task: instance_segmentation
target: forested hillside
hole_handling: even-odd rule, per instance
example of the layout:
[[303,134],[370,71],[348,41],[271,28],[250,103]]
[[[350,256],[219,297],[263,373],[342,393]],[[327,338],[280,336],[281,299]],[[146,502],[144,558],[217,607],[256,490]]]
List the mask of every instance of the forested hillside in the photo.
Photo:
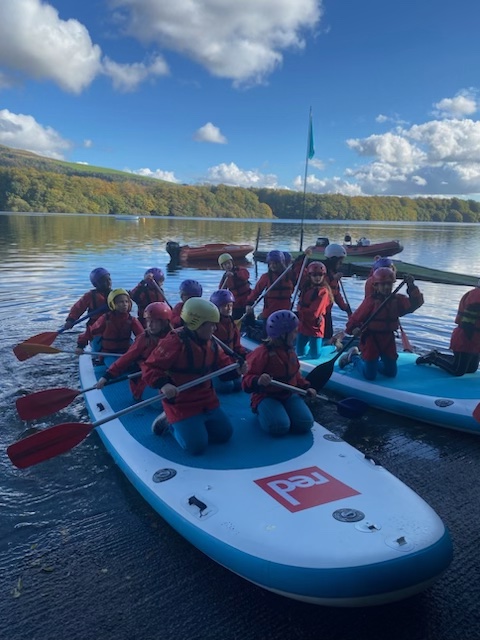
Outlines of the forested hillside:
[[473,200],[431,198],[381,197],[306,194],[305,203],[303,193],[295,191],[267,189],[248,189],[218,185],[181,185],[124,172],[53,160],[27,152],[0,146],[0,210],[12,212],[68,212],[114,214],[129,213],[158,216],[215,218],[219,217],[300,219],[304,214],[306,219],[476,222],[480,222],[480,203]]

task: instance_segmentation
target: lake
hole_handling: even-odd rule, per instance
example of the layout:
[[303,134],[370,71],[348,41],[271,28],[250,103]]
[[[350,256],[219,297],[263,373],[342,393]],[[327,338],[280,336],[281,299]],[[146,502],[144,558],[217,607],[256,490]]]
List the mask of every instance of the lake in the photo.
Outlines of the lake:
[[[161,267],[166,273],[165,292],[170,302],[177,303],[179,282],[190,277],[202,282],[205,297],[218,287],[220,269],[169,268],[165,244],[170,240],[192,245],[222,241],[254,244],[260,227],[259,249],[299,249],[300,224],[286,222],[150,218],[122,221],[107,216],[0,214],[0,300],[2,379],[0,394],[0,636],[12,640],[23,638],[83,640],[87,638],[122,639],[309,639],[314,638],[388,640],[456,640],[480,637],[478,538],[478,470],[480,462],[480,441],[475,437],[370,410],[363,420],[351,423],[340,417],[332,405],[319,405],[316,418],[356,447],[371,454],[430,503],[450,528],[456,550],[453,564],[429,591],[404,602],[372,609],[335,610],[290,601],[255,587],[213,563],[181,538],[136,494],[94,435],[68,454],[23,471],[13,469],[4,450],[27,426],[16,414],[14,400],[25,392],[61,386],[79,387],[75,355],[38,356],[21,363],[14,358],[11,346],[37,333],[61,327],[71,305],[90,287],[88,273],[99,265],[111,270],[114,287],[133,288],[148,267]],[[328,236],[331,242],[341,241],[346,233],[376,241],[397,239],[406,247],[399,256],[403,261],[480,276],[479,225],[383,223],[306,222],[304,247],[315,242],[316,236]],[[420,351],[436,348],[447,349],[458,302],[467,288],[418,282],[427,303],[402,322],[411,343]],[[63,411],[35,423],[41,426],[89,419],[81,398]],[[345,291],[353,309],[363,300],[364,279],[344,278]],[[76,338],[64,333],[55,343],[56,348],[72,349]],[[249,267],[252,283],[267,267],[261,263]],[[346,318],[341,312],[334,312],[334,325],[342,329]]]

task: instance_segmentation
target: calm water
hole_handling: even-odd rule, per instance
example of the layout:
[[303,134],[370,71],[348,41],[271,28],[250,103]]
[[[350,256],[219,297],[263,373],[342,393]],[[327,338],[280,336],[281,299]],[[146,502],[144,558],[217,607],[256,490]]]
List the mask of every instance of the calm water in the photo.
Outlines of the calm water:
[[[4,450],[28,426],[19,420],[13,402],[22,393],[59,386],[78,387],[75,355],[38,356],[19,364],[10,347],[33,334],[61,327],[71,304],[89,287],[88,272],[101,265],[111,270],[114,286],[134,287],[147,267],[160,266],[167,272],[165,289],[170,303],[178,302],[178,284],[185,278],[199,279],[207,296],[218,286],[220,270],[187,268],[168,270],[167,240],[193,244],[221,241],[254,243],[260,226],[260,248],[298,249],[300,230],[299,224],[246,221],[166,220],[118,221],[107,217],[85,216],[0,215],[0,298],[2,385],[0,392],[0,638],[20,638],[191,639],[242,638],[262,639],[323,638],[346,640],[361,638],[457,639],[480,638],[478,542],[478,473],[480,442],[474,437],[397,418],[372,410],[362,422],[348,423],[329,405],[319,408],[317,419],[361,450],[368,451],[433,505],[453,533],[456,555],[453,565],[428,593],[398,604],[372,609],[340,611],[295,603],[260,590],[211,562],[172,531],[140,498],[116,468],[94,435],[69,454],[24,471],[13,470]],[[366,234],[372,241],[398,239],[405,245],[402,260],[448,270],[480,275],[480,228],[474,225],[324,224],[306,224],[305,247],[321,235],[340,242],[347,231],[355,238]],[[436,347],[447,348],[458,301],[467,288],[419,282],[427,304],[402,323],[412,343],[420,350]],[[38,421],[41,426],[88,419],[81,399],[54,416]],[[346,278],[344,284],[352,308],[363,299],[363,279]],[[58,348],[72,349],[76,339],[67,333],[54,342]],[[251,266],[252,283],[266,269],[265,265]],[[333,320],[341,329],[346,318],[340,312]]]

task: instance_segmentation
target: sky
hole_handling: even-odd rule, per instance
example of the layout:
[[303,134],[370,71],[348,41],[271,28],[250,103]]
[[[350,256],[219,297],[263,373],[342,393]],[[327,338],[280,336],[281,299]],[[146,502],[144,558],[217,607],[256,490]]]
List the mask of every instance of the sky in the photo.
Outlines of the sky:
[[[480,198],[480,3],[476,0],[401,0],[107,0],[0,0],[0,144],[71,162],[118,169],[182,184],[219,184],[304,190],[315,193]],[[310,108],[312,115],[315,155],[307,161]]]

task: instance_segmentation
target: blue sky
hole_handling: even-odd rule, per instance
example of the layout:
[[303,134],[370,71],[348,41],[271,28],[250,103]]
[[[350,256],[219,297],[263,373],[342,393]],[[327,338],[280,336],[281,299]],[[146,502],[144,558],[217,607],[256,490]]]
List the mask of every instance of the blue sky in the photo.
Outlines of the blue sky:
[[180,183],[205,183],[303,189],[309,109],[313,111],[315,154],[308,167],[308,192],[354,195],[458,196],[478,199],[480,192],[480,49],[479,42],[480,3],[476,0],[406,0],[395,2],[381,0],[193,0],[0,0],[0,143],[59,159],[135,172]]

